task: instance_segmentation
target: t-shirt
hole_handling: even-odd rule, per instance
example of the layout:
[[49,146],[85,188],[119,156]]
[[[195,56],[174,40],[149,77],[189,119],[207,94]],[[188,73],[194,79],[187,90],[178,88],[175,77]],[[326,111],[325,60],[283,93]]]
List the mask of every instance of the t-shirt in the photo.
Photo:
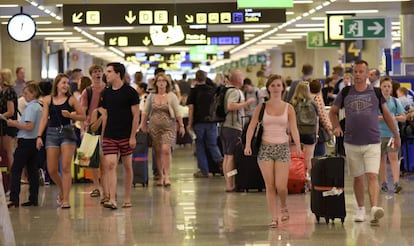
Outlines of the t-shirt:
[[139,104],[139,99],[138,94],[135,89],[125,83],[123,86],[116,90],[113,90],[112,87],[105,88],[103,94],[102,105],[107,111],[107,121],[106,128],[104,134],[104,138],[119,140],[129,138],[131,133],[133,116],[131,110],[131,106]]
[[259,89],[255,88],[254,89],[252,92],[246,92],[244,93],[245,97],[245,101],[246,100],[250,98],[254,98],[256,100],[255,102],[248,105],[247,106],[245,112],[246,115],[248,116],[252,116],[254,112],[254,111],[257,106],[261,101],[260,100],[260,96]]
[[34,128],[30,131],[21,129],[18,131],[17,138],[30,139],[36,139],[39,126],[41,117],[42,106],[36,101],[38,100],[31,100],[33,101],[29,102],[19,121],[21,123],[31,122],[34,124]]
[[81,95],[80,102],[81,106],[84,107],[88,108],[88,113],[87,118],[85,122],[86,125],[90,125],[89,124],[93,110],[95,110],[99,105],[100,95],[105,88],[105,84],[103,82],[103,86],[99,87],[100,86],[91,86],[92,90],[92,93],[90,101],[90,105],[88,105],[88,96],[87,89],[85,89],[83,90]]
[[[345,97],[344,104],[346,119],[344,138],[344,142],[355,145],[364,145],[380,143],[380,133],[378,121],[379,102],[374,89],[369,85],[368,88],[362,92],[358,92],[352,87],[351,87],[347,96]],[[342,100],[342,93],[338,93],[337,97],[334,102],[334,105],[340,108]],[[381,96],[381,103],[385,103],[385,99]]]
[[236,129],[242,131],[243,128],[242,123],[242,118],[243,118],[245,114],[244,112],[244,108],[238,109],[240,110],[228,111],[227,109],[227,105],[233,102],[233,103],[237,103],[244,102],[245,100],[244,95],[239,89],[235,88],[231,88],[227,90],[225,98],[225,105],[226,117],[222,127],[226,127]]
[[[393,97],[390,97],[386,102],[387,107],[393,116],[394,116],[406,113],[405,112],[405,111],[400,101],[400,100],[397,99]],[[381,134],[381,137],[384,138],[393,137],[393,135],[391,131],[388,127],[384,120],[380,120],[379,122],[379,126]],[[398,130],[398,125],[396,121],[395,123]],[[379,114],[381,115],[381,113],[379,110]]]
[[204,122],[208,122],[206,120],[209,115],[210,105],[212,102],[215,91],[215,87],[204,84],[200,84],[202,85],[197,85],[193,88],[191,90],[188,98],[187,99],[187,105],[192,105],[194,106],[193,111],[193,124],[198,123]]

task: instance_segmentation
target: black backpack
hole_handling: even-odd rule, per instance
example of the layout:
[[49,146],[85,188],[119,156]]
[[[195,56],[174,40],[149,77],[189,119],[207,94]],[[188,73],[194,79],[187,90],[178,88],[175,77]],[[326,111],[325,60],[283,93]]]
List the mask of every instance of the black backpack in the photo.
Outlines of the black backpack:
[[212,102],[209,109],[209,115],[208,120],[211,122],[224,122],[226,117],[225,102],[225,97],[228,90],[235,87],[227,87],[223,85],[217,87],[213,97]]

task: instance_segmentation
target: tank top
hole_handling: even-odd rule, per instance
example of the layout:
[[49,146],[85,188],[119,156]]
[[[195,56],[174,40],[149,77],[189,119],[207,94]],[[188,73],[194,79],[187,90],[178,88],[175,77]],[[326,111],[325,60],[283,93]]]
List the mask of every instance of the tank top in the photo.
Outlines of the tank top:
[[49,106],[49,127],[58,127],[62,125],[65,126],[65,125],[69,125],[71,122],[70,118],[68,118],[64,117],[61,113],[62,110],[67,110],[72,113],[73,109],[70,105],[69,102],[70,97],[67,97],[66,101],[62,104],[61,105],[57,105],[53,104],[53,97],[51,97],[51,102]]
[[280,115],[275,116],[267,114],[266,110],[265,110],[262,121],[263,121],[263,131],[262,140],[268,143],[275,144],[281,144],[286,143],[289,141],[289,137],[287,133],[288,123],[288,104],[286,104],[284,112]]

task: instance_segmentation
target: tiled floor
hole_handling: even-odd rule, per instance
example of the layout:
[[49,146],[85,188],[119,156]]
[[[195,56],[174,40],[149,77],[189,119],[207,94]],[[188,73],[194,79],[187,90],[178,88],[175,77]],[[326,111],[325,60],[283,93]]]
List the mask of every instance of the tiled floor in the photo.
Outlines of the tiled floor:
[[[207,179],[193,179],[192,174],[196,169],[195,160],[191,149],[177,149],[174,153],[172,177],[172,186],[168,188],[155,187],[151,181],[148,188],[136,187],[133,191],[133,207],[128,209],[119,209],[114,211],[101,207],[98,198],[90,198],[88,193],[91,189],[90,184],[75,184],[71,192],[71,210],[62,210],[57,207],[55,199],[58,191],[55,186],[46,186],[40,188],[40,207],[21,208],[8,209],[17,245],[216,245],[327,245],[331,246],[350,245],[393,245],[414,245],[414,205],[413,180],[406,176],[402,181],[404,188],[402,194],[396,195],[392,193],[381,194],[380,201],[386,212],[378,227],[371,227],[368,222],[355,224],[352,220],[354,199],[350,187],[350,179],[347,177],[346,198],[348,215],[343,226],[338,219],[334,224],[316,224],[314,216],[310,210],[310,194],[289,195],[288,204],[291,217],[289,222],[276,229],[268,229],[267,225],[270,221],[264,193],[225,193],[223,177],[214,177]],[[7,209],[1,209],[3,230],[5,229],[4,218],[7,214]],[[119,185],[119,193],[121,202],[123,193],[122,180]],[[0,235],[0,244],[4,243],[4,234]],[[27,187],[23,186],[23,197],[27,192]],[[120,168],[120,177],[122,177],[122,168]]]

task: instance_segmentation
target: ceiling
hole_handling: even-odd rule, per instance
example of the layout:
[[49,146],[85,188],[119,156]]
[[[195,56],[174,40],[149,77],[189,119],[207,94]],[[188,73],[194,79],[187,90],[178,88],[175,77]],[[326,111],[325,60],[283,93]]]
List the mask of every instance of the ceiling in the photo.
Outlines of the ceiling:
[[[303,1],[295,0],[294,8],[286,10],[287,16],[287,23],[271,24],[248,28],[232,28],[228,25],[208,25],[208,31],[224,32],[233,31],[244,31],[246,43],[238,47],[234,46],[219,46],[220,51],[230,51],[232,59],[238,59],[249,54],[259,53],[271,48],[291,45],[294,40],[305,40],[306,32],[314,28],[323,30],[325,16],[327,11],[371,11],[371,13],[357,13],[356,16],[369,17],[390,17],[393,23],[394,39],[397,43],[399,39],[399,18],[401,2],[397,0],[390,2],[381,2],[385,0],[377,0],[369,2],[350,2],[359,0],[323,0]],[[122,53],[149,52],[164,52],[168,53],[188,50],[189,46],[159,47],[153,46],[149,48],[144,46],[113,48],[104,47],[102,44],[104,32],[120,32],[122,28],[116,28],[116,30],[107,30],[85,27],[76,30],[72,27],[63,27],[62,22],[44,11],[49,10],[62,18],[62,4],[113,4],[113,1],[105,0],[31,0],[2,0],[0,6],[0,21],[5,25],[10,17],[20,11],[20,7],[4,7],[5,3],[23,6],[23,12],[32,15],[37,23],[37,32],[35,39],[49,40],[53,43],[62,44],[68,48],[84,52],[108,61],[123,60]],[[229,0],[200,0],[196,2],[189,0],[160,0],[155,3],[166,4],[216,2],[237,2]],[[148,25],[125,30],[121,32],[132,32],[149,33]],[[154,3],[147,0],[132,1],[122,0],[115,3],[120,4],[137,4]],[[46,10],[42,10],[32,5],[33,3],[42,4]]]

